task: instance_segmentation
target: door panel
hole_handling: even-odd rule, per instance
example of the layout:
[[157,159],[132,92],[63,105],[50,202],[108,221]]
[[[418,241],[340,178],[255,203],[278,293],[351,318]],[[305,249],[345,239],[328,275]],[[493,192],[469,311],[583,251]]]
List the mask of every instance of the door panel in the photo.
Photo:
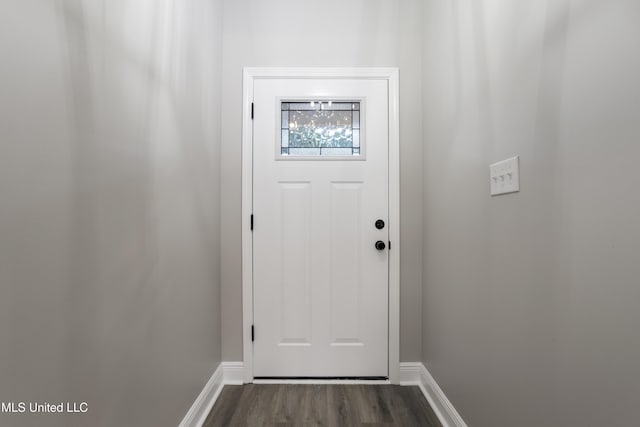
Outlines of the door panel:
[[331,187],[331,231],[330,252],[331,256],[329,268],[331,273],[331,290],[330,294],[332,345],[363,345],[360,336],[360,329],[359,325],[361,293],[362,287],[360,270],[362,263],[361,251],[362,233],[360,220],[363,213],[361,209],[362,188],[363,182],[343,183],[332,182]]
[[282,263],[280,270],[282,274],[279,302],[281,308],[280,325],[281,336],[279,344],[300,345],[309,345],[311,341],[311,318],[312,312],[311,301],[311,214],[311,186],[309,182],[280,182],[281,225],[280,229],[282,233],[280,250]]
[[[388,223],[388,89],[386,80],[324,79],[259,79],[254,83],[253,162],[253,211],[255,219],[253,234],[254,322],[255,326],[254,359],[254,377],[291,377],[388,376],[388,252],[374,248],[375,241],[388,242],[388,228],[376,229],[375,220],[381,219]],[[326,124],[335,116],[340,120],[357,118],[358,148],[354,157],[282,157],[281,137],[286,134],[296,138],[297,145],[306,143],[300,135],[322,141],[335,132],[347,137],[352,130]],[[287,112],[281,114],[281,102],[291,109],[305,102],[329,103],[333,99],[340,108],[349,108],[348,102],[357,101],[358,111],[320,114]],[[302,117],[304,127],[318,120],[324,127],[314,134],[307,129],[295,128],[294,117]],[[320,149],[302,149],[306,153],[352,153],[351,149],[327,147]],[[282,117],[290,118],[291,133],[286,129],[287,121]]]

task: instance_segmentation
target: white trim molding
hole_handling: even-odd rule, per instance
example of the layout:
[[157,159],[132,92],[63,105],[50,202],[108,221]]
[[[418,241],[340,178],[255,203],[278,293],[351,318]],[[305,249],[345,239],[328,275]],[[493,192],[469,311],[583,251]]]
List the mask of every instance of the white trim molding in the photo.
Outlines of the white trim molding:
[[244,366],[243,362],[221,362],[199,395],[196,399],[178,427],[201,427],[206,419],[225,385],[243,385]]
[[304,79],[318,78],[337,79],[341,78],[386,80],[388,84],[389,122],[389,239],[393,244],[393,250],[389,251],[389,292],[388,379],[393,384],[400,384],[399,357],[400,323],[400,209],[399,170],[399,68],[328,68],[243,68],[243,84],[242,159],[242,282],[244,383],[253,383],[253,344],[251,338],[251,328],[253,324],[253,246],[251,230],[253,179],[253,126],[251,117],[254,83],[257,79],[293,78]]
[[214,372],[213,374],[206,384],[179,425],[179,427],[198,427],[202,426],[224,386],[223,368],[223,364],[221,363]]
[[[440,421],[443,427],[468,427],[444,393],[435,380],[422,363],[418,362],[399,363],[398,376],[400,385],[407,386],[419,386],[422,392]],[[225,385],[241,385],[245,376],[244,362],[222,362],[215,371],[178,427],[201,427],[206,419]],[[351,381],[293,380],[256,380],[256,384],[387,384],[391,381]]]
[[224,362],[220,365],[222,365],[223,371],[224,385],[242,385],[244,382],[244,362]]
[[418,362],[401,362],[399,370],[399,384],[403,386],[411,386],[420,385],[420,372],[423,367],[422,363]]
[[444,427],[467,427],[465,422],[448,399],[433,377],[422,363],[418,362],[400,363],[400,384],[408,386],[413,385],[418,385],[443,426]]

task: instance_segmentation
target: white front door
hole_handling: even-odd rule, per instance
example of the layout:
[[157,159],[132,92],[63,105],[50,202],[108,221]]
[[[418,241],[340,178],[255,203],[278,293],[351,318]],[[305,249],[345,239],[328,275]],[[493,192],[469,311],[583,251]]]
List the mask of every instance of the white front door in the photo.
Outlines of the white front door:
[[388,339],[389,263],[388,259],[389,171],[389,114],[388,79],[275,78],[256,80],[253,95],[254,109],[253,132],[253,227],[254,377],[388,377]]

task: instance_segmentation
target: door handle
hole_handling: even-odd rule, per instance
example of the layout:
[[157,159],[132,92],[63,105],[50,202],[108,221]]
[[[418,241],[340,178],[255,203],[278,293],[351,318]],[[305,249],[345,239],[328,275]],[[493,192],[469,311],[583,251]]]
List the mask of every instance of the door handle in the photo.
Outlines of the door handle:
[[380,251],[384,250],[386,248],[386,244],[382,241],[380,240],[375,243],[375,248]]

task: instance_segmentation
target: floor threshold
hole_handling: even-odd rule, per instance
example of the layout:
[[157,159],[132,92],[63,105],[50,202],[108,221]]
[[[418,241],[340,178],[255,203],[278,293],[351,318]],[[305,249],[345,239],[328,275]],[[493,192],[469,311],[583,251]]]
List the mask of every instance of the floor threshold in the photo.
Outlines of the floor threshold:
[[387,377],[254,377],[253,382],[255,384],[365,384],[375,385],[386,384],[392,384]]

